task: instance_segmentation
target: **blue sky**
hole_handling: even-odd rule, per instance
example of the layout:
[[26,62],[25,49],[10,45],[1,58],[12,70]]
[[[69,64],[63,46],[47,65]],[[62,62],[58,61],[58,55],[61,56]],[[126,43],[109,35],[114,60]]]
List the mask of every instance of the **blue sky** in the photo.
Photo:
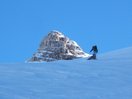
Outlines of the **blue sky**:
[[32,55],[37,49],[42,38],[47,35],[48,32],[52,30],[58,30],[64,33],[65,35],[74,40],[88,53],[92,45],[94,44],[98,45],[99,51],[101,53],[109,52],[113,50],[132,46],[132,1],[130,0],[0,0],[0,57],[0,62],[24,62],[28,58],[32,56]]

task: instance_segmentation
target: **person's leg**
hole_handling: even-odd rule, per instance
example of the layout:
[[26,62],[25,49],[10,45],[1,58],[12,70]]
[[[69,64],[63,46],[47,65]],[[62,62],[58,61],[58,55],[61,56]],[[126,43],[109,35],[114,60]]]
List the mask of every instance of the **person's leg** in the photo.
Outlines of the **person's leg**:
[[94,53],[93,55],[93,59],[96,59],[96,54]]

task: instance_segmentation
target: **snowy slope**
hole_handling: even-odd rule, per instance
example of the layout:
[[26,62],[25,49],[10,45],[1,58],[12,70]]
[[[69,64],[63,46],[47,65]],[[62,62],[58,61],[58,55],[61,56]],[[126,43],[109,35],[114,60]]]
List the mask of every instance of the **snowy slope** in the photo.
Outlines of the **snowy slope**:
[[80,59],[65,61],[59,61],[47,63],[38,63],[34,64],[30,63],[31,64],[26,63],[6,64],[0,64],[0,99],[132,99],[132,48],[126,48],[128,49],[124,49],[116,51],[101,55],[98,56],[98,60],[96,61],[93,60],[89,61],[84,59]]
[[[120,59],[123,60],[132,59],[132,47],[127,48],[121,49],[107,53],[100,55],[99,59],[100,57],[101,59],[104,58],[108,60],[108,59],[111,60],[109,59],[116,60]],[[113,54],[114,54],[114,55],[113,56]]]

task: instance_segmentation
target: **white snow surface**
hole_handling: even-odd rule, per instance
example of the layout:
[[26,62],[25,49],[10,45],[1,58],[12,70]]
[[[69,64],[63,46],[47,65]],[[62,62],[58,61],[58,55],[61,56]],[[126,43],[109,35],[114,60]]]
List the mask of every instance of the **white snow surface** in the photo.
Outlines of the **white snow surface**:
[[0,99],[132,99],[132,47],[124,49],[123,49],[100,55],[98,55],[98,59],[96,61],[94,60],[79,59],[71,60],[49,62],[37,63],[24,63],[4,64],[0,64]]

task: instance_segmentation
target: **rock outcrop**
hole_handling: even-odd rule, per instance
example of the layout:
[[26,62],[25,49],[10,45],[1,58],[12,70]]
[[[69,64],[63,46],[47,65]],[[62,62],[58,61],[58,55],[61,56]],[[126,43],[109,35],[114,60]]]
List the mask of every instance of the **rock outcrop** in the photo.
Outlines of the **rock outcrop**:
[[63,60],[69,60],[80,57],[87,57],[90,55],[86,53],[85,53],[75,41],[69,39],[69,38],[65,36],[60,32],[54,30],[54,31],[49,32],[49,33],[42,41],[38,50],[35,54],[33,54],[32,58],[28,61],[31,62],[37,62],[48,61]]

